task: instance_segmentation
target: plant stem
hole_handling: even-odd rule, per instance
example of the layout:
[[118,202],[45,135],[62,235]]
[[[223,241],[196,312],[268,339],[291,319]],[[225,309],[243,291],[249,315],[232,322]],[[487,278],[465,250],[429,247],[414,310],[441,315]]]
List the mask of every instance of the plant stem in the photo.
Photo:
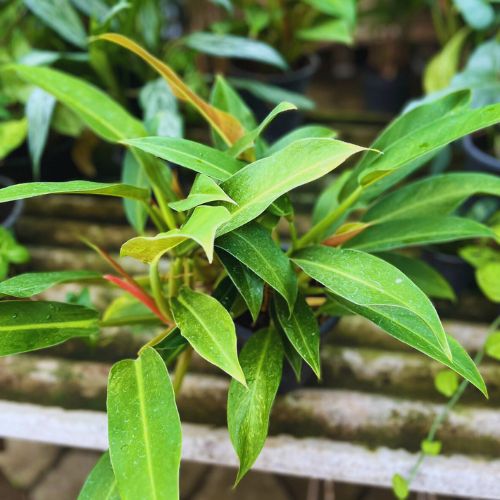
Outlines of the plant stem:
[[324,232],[334,223],[340,219],[353,204],[357,202],[363,191],[363,186],[358,186],[339,206],[323,219],[314,226],[301,238],[297,241],[297,249],[302,248],[310,243],[314,242],[323,236]]
[[157,214],[153,208],[148,202],[144,202],[147,211],[149,216],[153,222],[158,231],[163,232],[167,229],[166,228],[163,222],[160,217],[159,218]]
[[177,361],[174,374],[173,386],[175,395],[177,395],[180,391],[184,377],[188,369],[192,355],[193,351],[192,347],[188,346],[180,355]]
[[162,193],[157,187],[152,187],[163,217],[169,229],[173,229],[177,227],[177,225],[174,214],[168,205],[167,201]]
[[159,270],[159,263],[160,259],[156,258],[150,265],[150,274],[149,272],[150,283],[154,299],[160,311],[167,319],[171,320],[172,318],[170,308],[163,292]]
[[138,356],[139,355],[148,347],[152,347],[156,345],[166,338],[174,329],[176,327],[172,326],[164,330],[146,343],[142,346],[138,352]]
[[183,274],[183,259],[179,258],[175,258],[171,265],[169,278],[169,282],[168,297],[172,298],[176,296],[178,292],[180,279]]

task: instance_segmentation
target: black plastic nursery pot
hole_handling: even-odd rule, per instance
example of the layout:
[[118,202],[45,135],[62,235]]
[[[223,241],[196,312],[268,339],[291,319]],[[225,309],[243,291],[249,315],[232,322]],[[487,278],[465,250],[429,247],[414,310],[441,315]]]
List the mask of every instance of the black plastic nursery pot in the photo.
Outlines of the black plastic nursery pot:
[[[0,225],[5,228],[11,228],[15,223],[22,212],[24,203],[23,200],[18,200],[14,201],[0,204]],[[0,176],[0,189],[15,184],[10,178],[4,176]]]
[[[285,359],[283,364],[282,379],[278,391],[279,394],[285,394],[293,390],[309,385],[314,381],[316,376],[313,371],[305,362],[302,364],[302,368],[300,381],[299,382],[289,362]],[[245,343],[251,336],[254,332],[250,327],[244,326],[240,323],[236,323],[236,331],[238,342],[238,349],[241,349]],[[320,324],[320,338],[323,340],[326,336],[335,326],[339,322],[339,317],[326,317]]]
[[362,76],[362,89],[365,108],[369,111],[387,114],[396,114],[401,111],[405,103],[409,100],[411,92],[410,91],[410,75],[408,70],[400,70],[391,78],[387,78],[372,68],[366,66]]
[[493,174],[500,175],[500,159],[485,151],[487,144],[486,137],[483,133],[482,135],[467,135],[462,140],[462,145],[465,157],[464,160],[464,166],[466,170],[479,171]]
[[[232,63],[231,75],[240,79],[260,82],[265,84],[274,86],[300,94],[305,94],[312,78],[318,69],[320,64],[320,57],[316,54],[312,54],[305,57],[297,63],[296,68],[286,72],[276,73],[267,73],[258,69],[257,65],[254,70],[250,64],[244,62]],[[287,113],[274,119],[264,134],[267,139],[272,141],[291,131],[301,124],[303,120],[303,114],[299,112]],[[258,121],[262,121],[272,109],[275,106],[263,100],[246,90],[242,89],[239,93],[253,112]]]

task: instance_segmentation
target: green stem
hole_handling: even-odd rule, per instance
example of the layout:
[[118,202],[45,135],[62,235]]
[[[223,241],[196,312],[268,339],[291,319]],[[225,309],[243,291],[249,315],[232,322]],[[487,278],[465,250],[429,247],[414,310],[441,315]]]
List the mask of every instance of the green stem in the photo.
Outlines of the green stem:
[[144,202],[147,212],[149,216],[153,222],[158,231],[162,232],[166,232],[166,227],[162,220],[161,219],[157,214],[153,208],[148,202]]
[[184,377],[187,372],[191,359],[193,351],[192,347],[188,346],[181,354],[178,359],[176,365],[174,373],[173,386],[175,394],[176,396],[180,391]]
[[175,258],[171,266],[170,271],[169,282],[168,297],[172,298],[176,296],[178,292],[180,279],[183,273],[183,260],[180,258]]
[[172,318],[171,312],[163,291],[159,269],[159,263],[160,259],[158,258],[153,261],[150,265],[150,271],[149,273],[150,283],[154,299],[161,313],[169,320],[173,319]]
[[168,203],[163,194],[157,187],[152,187],[163,217],[169,229],[176,229],[177,225],[174,214],[168,205]]
[[323,237],[325,231],[334,223],[340,219],[353,204],[357,202],[363,191],[363,186],[358,186],[338,207],[315,225],[301,238],[297,241],[297,249],[300,249],[322,237]]
[[157,335],[142,346],[138,352],[139,356],[146,348],[151,347],[152,347],[158,344],[163,340],[173,331],[175,327],[173,326],[164,330]]

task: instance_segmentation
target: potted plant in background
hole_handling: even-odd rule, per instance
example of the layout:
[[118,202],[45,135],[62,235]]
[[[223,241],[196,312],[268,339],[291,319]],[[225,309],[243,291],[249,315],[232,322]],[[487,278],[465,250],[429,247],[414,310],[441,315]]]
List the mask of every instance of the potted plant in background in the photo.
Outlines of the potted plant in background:
[[[232,77],[230,81],[239,89],[259,121],[263,120],[275,104],[282,100],[287,100],[304,109],[313,108],[313,103],[304,97],[310,81],[319,66],[318,49],[333,43],[352,44],[356,18],[356,2],[352,0],[341,2],[327,2],[312,0],[277,2],[246,2],[237,0],[223,3],[223,18],[211,24],[208,32],[195,32],[184,37],[184,44],[197,51],[211,56],[228,58],[232,61],[229,72]],[[267,137],[276,139],[300,124],[300,114],[296,113],[294,117],[279,118],[268,128]]]
[[[464,135],[499,122],[500,104],[471,110],[468,91],[458,91],[400,116],[379,136],[370,150],[327,137],[311,126],[296,130],[267,149],[256,141],[263,127],[245,130],[242,101],[223,78],[217,79],[215,93],[225,96],[225,103],[234,115],[208,104],[185,85],[172,69],[130,40],[114,33],[98,38],[128,48],[155,68],[168,82],[177,98],[190,104],[208,121],[216,138],[214,147],[180,138],[150,137],[142,124],[106,94],[86,82],[53,69],[11,65],[1,69],[44,89],[75,112],[84,123],[105,140],[125,144],[148,180],[148,187],[80,181],[20,184],[0,190],[0,202],[58,193],[121,196],[142,208],[157,230],[156,236],[140,235],[124,242],[121,253],[149,263],[149,278],[135,279],[101,249],[97,249],[115,272],[102,278],[124,290],[162,329],[141,348],[136,360],[120,360],[110,371],[107,402],[110,451],[96,465],[82,491],[81,498],[94,498],[104,492],[134,498],[177,498],[181,443],[181,429],[175,401],[193,350],[232,377],[228,398],[228,429],[240,462],[238,482],[251,467],[264,445],[272,406],[279,385],[285,356],[297,369],[304,362],[320,375],[318,317],[332,309],[369,318],[395,337],[451,368],[486,394],[485,385],[471,358],[453,338],[446,335],[434,307],[422,289],[431,287],[435,274],[416,285],[407,276],[415,265],[412,259],[399,259],[396,267],[377,255],[410,246],[479,237],[494,238],[494,232],[483,224],[453,215],[457,206],[478,191],[500,196],[499,178],[475,173],[410,184],[404,190],[390,189],[447,144]],[[99,334],[99,312],[80,305],[26,299],[57,283],[102,277],[92,271],[22,274],[0,283],[0,316],[4,330],[0,336],[0,355],[15,354],[55,345],[73,337],[89,337]],[[316,212],[316,223],[302,235],[298,235],[288,191],[319,178],[354,156],[363,154],[357,163]],[[158,157],[198,173],[188,196],[181,195],[167,166]],[[234,322],[248,311],[256,328],[238,357]],[[289,226],[289,250],[282,250],[276,228],[280,220]],[[160,272],[159,261],[169,254],[169,273]],[[284,102],[267,119],[294,107]],[[132,324],[139,321],[122,308],[123,319]],[[174,362],[173,383],[166,368]]]

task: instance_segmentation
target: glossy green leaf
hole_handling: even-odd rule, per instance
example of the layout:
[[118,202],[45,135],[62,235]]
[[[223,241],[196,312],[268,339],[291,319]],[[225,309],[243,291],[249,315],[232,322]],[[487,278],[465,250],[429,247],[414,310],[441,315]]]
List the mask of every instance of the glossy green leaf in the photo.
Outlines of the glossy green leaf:
[[430,297],[442,299],[452,300],[456,299],[453,289],[443,276],[432,267],[421,260],[404,255],[395,253],[381,253],[377,255],[399,269],[419,287],[423,291]]
[[288,303],[289,311],[292,311],[297,295],[297,279],[289,259],[281,249],[276,245],[269,232],[257,223],[250,223],[217,239],[215,244],[244,264],[279,293]]
[[189,47],[200,52],[219,57],[246,59],[268,64],[283,69],[287,69],[287,63],[279,53],[269,45],[260,41],[238,36],[230,35],[222,35],[204,32],[197,32],[189,35],[184,39],[184,43]]
[[320,367],[320,356],[319,352],[320,342],[320,335],[318,323],[313,312],[304,299],[299,293],[291,316],[285,302],[276,296],[274,303],[277,318],[280,325],[293,347],[313,370],[317,377],[321,378]]
[[223,181],[228,179],[235,173],[242,168],[243,163],[217,150],[196,142],[181,138],[163,137],[147,137],[143,138],[124,140],[123,143],[134,147],[163,159],[182,166],[189,169],[212,177],[217,180]]
[[481,290],[490,301],[500,303],[500,262],[492,262],[482,266],[476,270],[476,280]]
[[267,156],[275,153],[296,141],[301,139],[320,138],[336,138],[337,132],[325,126],[312,124],[299,127],[283,136],[271,145],[267,151]]
[[439,455],[441,451],[442,445],[443,444],[439,441],[435,441],[423,440],[421,444],[421,448],[422,452],[426,454],[426,455],[435,456]]
[[480,193],[489,195],[500,196],[500,180],[498,176],[480,173],[451,173],[426,178],[409,184],[381,198],[363,215],[362,221],[385,221],[438,215],[442,216],[450,214],[469,197]]
[[429,216],[402,220],[392,220],[371,226],[366,229],[345,244],[348,247],[371,252],[377,252],[418,245],[446,242],[479,237],[491,238],[495,235],[489,228],[471,219],[450,216],[446,217],[437,216],[433,217]]
[[233,380],[229,388],[227,411],[228,428],[232,444],[239,458],[240,465],[236,482],[239,482],[254,463],[263,447],[267,436],[271,409],[281,380],[283,357],[283,347],[278,333],[272,328],[267,328],[252,335],[244,347],[240,355],[240,359],[248,384],[247,388]]
[[0,295],[6,295],[19,298],[27,298],[40,293],[53,286],[62,283],[101,278],[102,274],[94,271],[80,270],[72,271],[58,271],[50,272],[28,273],[17,275],[7,280],[0,282]]
[[395,474],[392,478],[392,488],[394,494],[398,500],[406,500],[409,495],[409,487],[408,483],[405,478],[398,474]]
[[487,28],[495,21],[495,11],[491,1],[485,0],[453,0],[454,5],[464,18],[468,25],[477,30],[482,30]]
[[169,203],[169,206],[176,211],[187,211],[200,205],[210,203],[216,201],[223,201],[234,204],[236,203],[229,197],[228,197],[215,181],[210,177],[204,174],[199,174],[196,178],[187,199]]
[[24,0],[25,5],[44,23],[60,35],[65,40],[81,48],[85,48],[87,44],[87,35],[80,19],[69,0]]
[[76,305],[53,302],[11,301],[0,301],[0,356],[31,351],[59,344],[75,337],[88,337],[98,334],[99,330],[97,311]]
[[424,74],[423,85],[426,93],[430,93],[438,91],[447,87],[458,70],[462,49],[469,31],[468,29],[464,28],[455,33],[447,42],[438,54],[436,54],[426,66]]
[[352,144],[325,138],[314,138],[298,140],[271,156],[262,159],[248,165],[239,171],[221,185],[222,189],[236,202],[238,206],[227,206],[232,215],[230,221],[222,226],[217,234],[223,234],[233,230],[256,218],[274,201],[282,195],[299,186],[320,178],[337,167],[352,155],[364,149]]
[[86,480],[80,493],[77,500],[120,500],[117,485],[109,456],[109,452],[105,452],[101,457],[93,468]]
[[201,206],[195,208],[193,213],[184,225],[179,229],[173,229],[165,233],[161,233],[154,237],[140,237],[132,238],[122,245],[121,250],[121,256],[130,256],[147,263],[153,262],[156,259],[160,258],[163,254],[185,241],[189,239],[193,240],[203,248],[210,262],[213,260],[213,250],[215,234],[218,227],[223,223],[229,219],[229,212],[223,207]]
[[444,370],[437,373],[434,379],[434,384],[437,390],[443,395],[448,398],[452,396],[455,393],[459,386],[459,378],[457,374],[453,371],[449,370]]
[[297,253],[294,260],[308,275],[328,288],[339,302],[354,312],[368,318],[397,339],[409,345],[451,368],[468,380],[486,395],[486,388],[474,362],[462,347],[451,337],[445,334],[433,305],[421,290],[414,284],[399,270],[381,259],[366,253],[354,250],[347,250],[317,246],[304,249]]
[[313,7],[318,11],[331,16],[336,16],[346,20],[351,23],[355,22],[356,14],[356,8],[357,4],[356,0],[304,0],[305,2]]
[[353,36],[352,31],[347,23],[342,20],[328,20],[308,28],[299,29],[296,34],[299,39],[312,42],[338,42],[346,44],[351,44],[353,41]]
[[145,201],[149,198],[149,194],[147,190],[127,185],[116,183],[105,183],[86,181],[69,181],[65,182],[38,182],[19,184],[6,187],[0,190],[0,203],[10,202],[15,200],[24,199],[52,194],[88,194],[114,196]]
[[500,262],[500,251],[496,250],[489,246],[470,245],[460,248],[458,252],[461,258],[468,262],[472,267],[479,268],[483,266],[492,262]]
[[108,384],[107,406],[108,418],[108,434],[111,460],[120,495],[124,499],[146,498],[151,499],[177,499],[179,494],[179,470],[181,454],[181,425],[175,401],[174,393],[166,367],[159,354],[153,348],[146,348],[139,356],[137,360],[124,360],[117,363],[111,369]]
[[259,126],[247,133],[242,137],[232,146],[225,153],[235,158],[239,157],[244,152],[248,149],[254,146],[255,142],[271,122],[280,114],[287,111],[296,110],[296,106],[287,102],[282,102],[275,107],[259,125]]
[[278,86],[266,84],[260,81],[232,77],[230,81],[236,88],[248,91],[256,97],[268,103],[276,105],[284,101],[290,102],[299,109],[306,110],[311,110],[315,108],[315,104],[313,100],[302,94]]
[[39,88],[35,88],[30,95],[26,104],[26,115],[28,122],[28,146],[32,162],[34,178],[39,180],[40,174],[40,163],[47,139],[50,126],[51,119],[55,105],[55,98],[50,94]]
[[500,360],[500,331],[495,331],[489,335],[486,341],[485,346],[485,351],[487,355],[495,359]]
[[4,158],[12,151],[19,147],[24,141],[27,135],[27,122],[26,117],[18,120],[12,120],[0,122],[0,159]]
[[259,277],[245,265],[240,262],[230,254],[219,248],[216,252],[218,257],[226,270],[230,278],[238,290],[246,303],[254,321],[256,321],[259,315],[263,300],[264,284],[263,280]]
[[176,298],[171,299],[172,313],[183,337],[187,339],[197,353],[211,363],[219,367],[241,383],[246,384],[244,375],[238,360],[237,349],[237,341],[234,323],[229,313],[216,299],[205,294],[193,291],[187,287],[183,287]]

